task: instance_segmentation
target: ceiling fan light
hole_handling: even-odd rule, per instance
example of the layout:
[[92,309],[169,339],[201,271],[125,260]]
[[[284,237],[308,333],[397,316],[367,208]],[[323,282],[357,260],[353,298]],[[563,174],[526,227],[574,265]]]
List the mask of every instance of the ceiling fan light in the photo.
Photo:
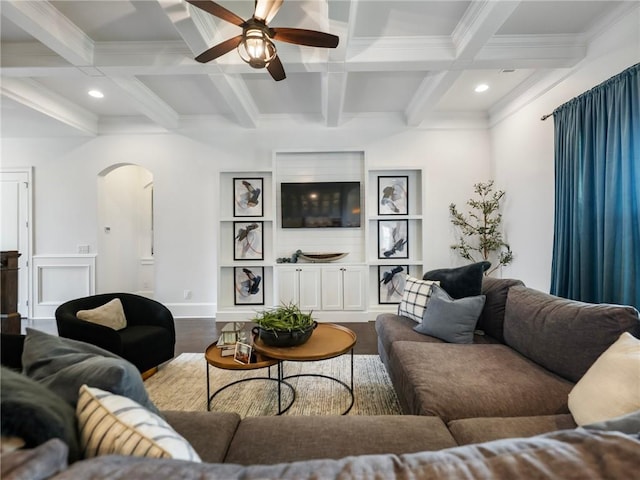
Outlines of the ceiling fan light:
[[243,38],[237,49],[240,56],[244,61],[254,68],[266,68],[276,55],[276,47],[266,33],[263,30],[256,28],[245,30]]

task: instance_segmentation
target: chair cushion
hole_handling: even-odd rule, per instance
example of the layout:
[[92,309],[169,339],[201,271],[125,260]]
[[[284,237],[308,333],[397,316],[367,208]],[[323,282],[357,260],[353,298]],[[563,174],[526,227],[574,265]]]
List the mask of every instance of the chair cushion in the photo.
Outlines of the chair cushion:
[[85,310],[80,310],[76,312],[76,315],[79,319],[90,322],[109,327],[115,330],[120,330],[127,327],[127,323],[122,304],[120,299],[116,298],[96,308]]
[[441,286],[452,298],[457,299],[470,296],[476,296],[481,294],[484,273],[492,264],[487,261],[483,261],[455,268],[446,268],[433,270],[426,272],[423,276],[423,280],[432,280],[439,281]]
[[47,334],[27,327],[22,360],[25,374],[43,384],[62,397],[75,409],[81,385],[85,384],[131,398],[153,412],[159,412],[148,396],[138,369],[130,362],[112,353],[90,344]]

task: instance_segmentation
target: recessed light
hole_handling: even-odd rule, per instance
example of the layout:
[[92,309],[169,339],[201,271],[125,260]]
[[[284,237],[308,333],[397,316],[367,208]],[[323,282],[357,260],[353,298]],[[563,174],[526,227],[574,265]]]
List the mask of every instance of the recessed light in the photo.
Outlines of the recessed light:
[[95,98],[103,98],[104,96],[104,95],[101,91],[93,89],[88,92],[88,95]]
[[489,88],[490,87],[486,84],[480,84],[475,87],[475,92],[479,93],[487,91]]

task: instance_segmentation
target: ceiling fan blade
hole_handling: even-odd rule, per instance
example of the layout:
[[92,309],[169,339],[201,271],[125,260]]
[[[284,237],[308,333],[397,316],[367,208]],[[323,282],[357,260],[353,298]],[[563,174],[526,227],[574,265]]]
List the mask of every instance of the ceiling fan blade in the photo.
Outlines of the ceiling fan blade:
[[254,19],[262,20],[266,23],[270,22],[279,10],[284,0],[256,0],[255,5]]
[[272,29],[274,33],[272,37],[275,40],[296,44],[316,47],[331,48],[337,47],[339,40],[338,36],[317,31],[302,29],[277,27]]
[[221,6],[210,0],[185,0],[189,3],[215,16],[235,25],[242,27],[244,24],[244,20],[234,13]]
[[205,63],[210,61],[223,55],[237,47],[240,43],[242,39],[242,35],[237,35],[239,36],[234,37],[212,47],[196,57],[195,60],[201,63]]
[[280,81],[285,79],[286,75],[282,64],[277,54],[274,59],[271,61],[267,67],[267,69],[275,81]]

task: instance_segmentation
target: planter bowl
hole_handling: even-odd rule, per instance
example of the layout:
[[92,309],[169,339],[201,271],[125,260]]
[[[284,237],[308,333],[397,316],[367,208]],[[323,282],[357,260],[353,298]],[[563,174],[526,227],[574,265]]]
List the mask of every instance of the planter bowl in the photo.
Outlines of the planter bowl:
[[312,325],[303,330],[281,331],[268,330],[258,326],[253,327],[252,332],[255,336],[261,340],[265,345],[275,347],[291,347],[301,345],[306,342],[310,338],[313,331],[317,326],[317,322],[315,320]]

